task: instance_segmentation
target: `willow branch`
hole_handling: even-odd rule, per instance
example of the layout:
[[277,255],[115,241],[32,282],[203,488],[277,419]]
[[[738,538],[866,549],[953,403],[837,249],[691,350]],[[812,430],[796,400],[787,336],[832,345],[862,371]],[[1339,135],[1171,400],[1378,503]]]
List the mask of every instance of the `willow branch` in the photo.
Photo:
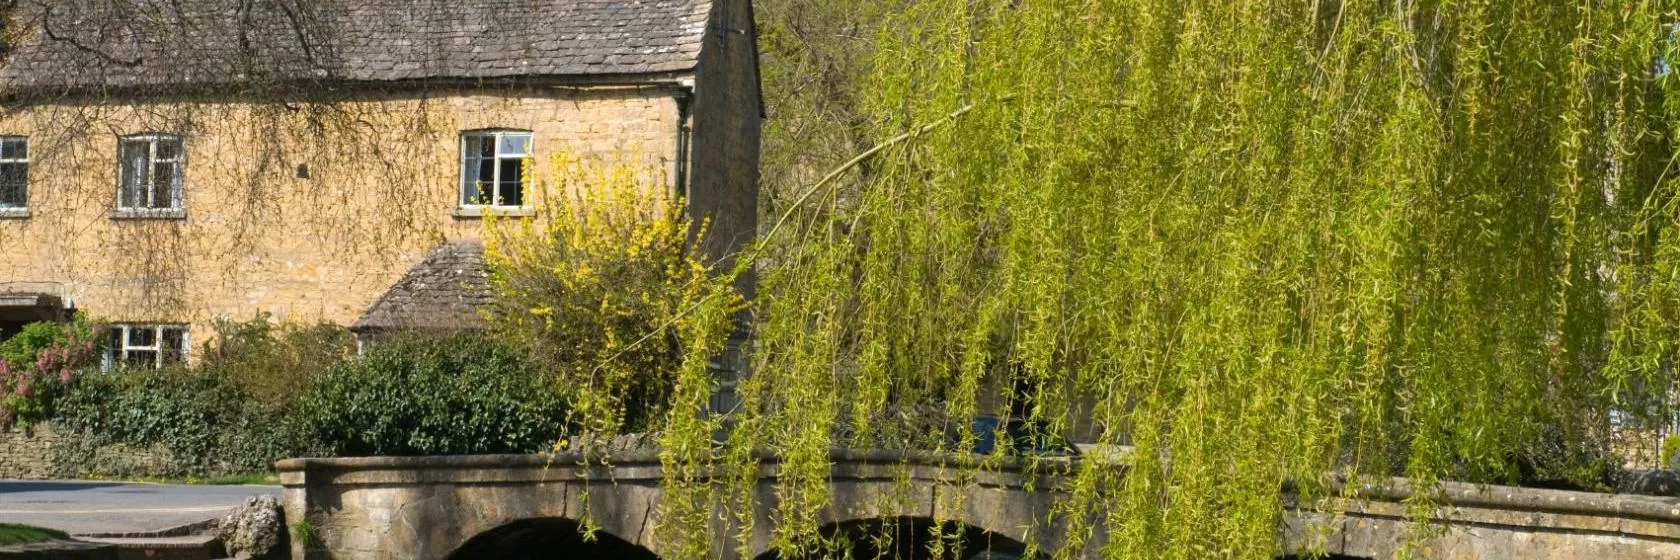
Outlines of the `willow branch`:
[[[844,174],[889,148],[926,134],[943,126],[972,111],[976,105],[971,103],[955,110],[938,120],[913,129],[883,142],[858,155],[830,172],[811,187],[790,205],[761,239],[759,247],[748,260],[755,260],[762,252],[763,243],[774,237],[791,215],[821,189],[831,184]],[[1015,96],[1006,96],[998,99],[1003,100],[1011,99]]]
[[[773,237],[794,212],[820,190],[832,184],[841,176],[889,148],[907,142],[952,122],[973,110],[976,105],[971,103],[955,110],[938,120],[921,126],[889,139],[861,153],[830,172],[808,189],[781,215],[773,226],[760,240],[758,245],[741,263],[737,263],[736,271],[742,270],[746,264],[757,260],[762,254],[767,241]],[[671,317],[657,328],[652,330],[616,352],[591,369],[592,375],[618,358],[664,332],[676,323],[715,297],[716,293],[708,295]],[[998,100],[1008,100],[1015,96],[1004,96]]]

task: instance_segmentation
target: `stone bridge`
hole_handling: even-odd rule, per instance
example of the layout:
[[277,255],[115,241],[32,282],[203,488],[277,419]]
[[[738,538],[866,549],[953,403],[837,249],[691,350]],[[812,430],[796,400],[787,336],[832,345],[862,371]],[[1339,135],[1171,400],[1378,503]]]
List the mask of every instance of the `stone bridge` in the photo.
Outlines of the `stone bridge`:
[[[287,519],[310,526],[314,542],[292,538],[292,555],[298,559],[434,559],[571,557],[651,560],[676,557],[653,536],[662,472],[656,455],[615,456],[608,466],[579,467],[577,456],[494,456],[286,460],[279,464]],[[940,523],[965,541],[965,560],[1018,558],[1029,538],[1046,550],[1056,550],[1066,528],[1053,524],[1027,529],[1050,516],[1051,503],[1063,496],[1054,475],[1026,476],[1017,465],[978,470],[973,462],[944,456],[841,450],[832,454],[831,502],[822,514],[826,534],[890,528],[897,544],[885,557],[928,558],[926,538],[933,523]],[[1443,504],[1434,514],[1434,530],[1413,542],[1423,558],[1589,558],[1595,560],[1680,558],[1680,499],[1448,483],[1441,488]],[[1403,502],[1412,494],[1406,480],[1357,491],[1362,499],[1335,516],[1306,511],[1286,511],[1281,556],[1299,551],[1308,540],[1322,543],[1333,559],[1388,559],[1408,537],[1419,538]],[[713,527],[712,558],[772,560],[768,511],[775,504],[778,463],[766,457],[755,490],[760,505],[744,550],[738,550],[738,527]],[[578,528],[586,507],[599,532],[592,541],[580,538]],[[1084,557],[1095,558],[1105,535],[1099,529]],[[876,556],[874,548],[854,548],[854,555]]]

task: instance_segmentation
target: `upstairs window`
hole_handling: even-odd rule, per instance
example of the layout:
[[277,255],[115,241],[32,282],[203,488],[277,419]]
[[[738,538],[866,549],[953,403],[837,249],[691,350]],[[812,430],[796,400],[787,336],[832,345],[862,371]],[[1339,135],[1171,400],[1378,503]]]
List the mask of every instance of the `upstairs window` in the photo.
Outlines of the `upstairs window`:
[[0,213],[11,211],[21,211],[28,208],[28,177],[29,165],[28,142],[27,137],[11,136],[0,136]]
[[462,133],[462,171],[461,206],[520,207],[525,204],[525,174],[532,157],[532,133],[523,131],[490,130]]
[[182,209],[184,153],[182,137],[173,135],[145,134],[119,138],[119,180],[118,209],[124,211],[165,211]]
[[110,325],[108,353],[105,362],[107,369],[118,364],[131,367],[158,368],[171,364],[183,363],[187,360],[189,347],[189,328],[183,325],[129,324]]

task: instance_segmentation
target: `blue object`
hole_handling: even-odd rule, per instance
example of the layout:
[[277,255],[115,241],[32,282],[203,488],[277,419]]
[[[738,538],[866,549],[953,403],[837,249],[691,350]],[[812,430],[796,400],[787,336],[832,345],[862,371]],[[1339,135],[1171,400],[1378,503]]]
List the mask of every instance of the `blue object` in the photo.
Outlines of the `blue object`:
[[998,418],[989,416],[977,416],[972,419],[970,428],[976,437],[973,449],[974,454],[988,455],[992,453],[996,446],[995,434],[1001,422]]

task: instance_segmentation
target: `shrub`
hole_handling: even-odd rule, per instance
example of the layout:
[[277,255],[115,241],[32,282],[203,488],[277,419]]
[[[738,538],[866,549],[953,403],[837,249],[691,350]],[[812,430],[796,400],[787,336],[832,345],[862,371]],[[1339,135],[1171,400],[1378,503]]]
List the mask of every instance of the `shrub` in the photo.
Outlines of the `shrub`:
[[295,415],[301,432],[326,446],[335,455],[433,455],[531,452],[546,449],[561,434],[565,408],[551,380],[534,374],[523,353],[486,337],[466,335],[435,339],[405,334],[370,348],[361,360],[341,364],[308,384]]
[[1659,469],[1675,469],[1675,463],[1676,455],[1680,453],[1680,435],[1671,434],[1664,437],[1661,444]]
[[84,317],[78,315],[69,323],[47,322],[40,322],[28,324],[17,334],[0,342],[0,360],[15,366],[33,363],[39,351],[56,346],[61,346],[71,340],[89,341],[93,340],[93,328]]
[[544,199],[546,222],[490,220],[486,254],[494,296],[488,312],[492,333],[528,348],[547,375],[573,390],[577,419],[590,432],[644,431],[662,420],[685,359],[685,339],[714,335],[691,328],[699,314],[722,308],[725,314],[740,306],[740,296],[725,282],[709,282],[709,268],[688,249],[704,238],[703,228],[689,221],[680,203],[631,167],[558,158],[550,175],[560,181]]
[[[142,369],[120,369],[108,374],[93,374],[78,378],[63,401],[54,422],[59,427],[82,435],[89,457],[73,458],[82,472],[123,476],[212,476],[269,470],[275,461],[308,448],[308,443],[292,436],[282,418],[256,406],[240,387],[218,372],[178,367],[158,370]],[[127,467],[89,463],[93,449],[116,443],[137,448],[160,447],[167,450],[171,463],[156,472],[130,472]]]
[[83,369],[92,365],[96,357],[93,330],[81,316],[68,323],[35,323],[28,325],[18,334],[0,343],[0,428],[16,424],[26,427],[51,417],[54,413],[58,402],[66,393],[75,376]]
[[330,323],[307,325],[289,323],[273,324],[268,313],[261,313],[246,322],[219,320],[215,323],[215,338],[206,346],[200,367],[223,377],[235,385],[256,405],[273,414],[286,414],[296,401],[298,389],[329,369],[354,357],[355,343],[353,335],[343,326]]
[[[57,460],[72,473],[114,476],[212,476],[267,471],[278,458],[321,454],[320,446],[295,430],[288,419],[298,398],[298,388],[310,378],[348,359],[353,348],[348,331],[333,325],[303,326],[271,323],[265,313],[245,322],[218,321],[216,338],[204,348],[200,362],[192,368],[177,366],[160,370],[120,368],[107,374],[95,373],[79,376],[64,387],[67,391],[55,415],[56,426],[75,435],[59,452]],[[116,445],[135,450],[166,449],[167,464],[120,464],[100,458],[100,449]]]

